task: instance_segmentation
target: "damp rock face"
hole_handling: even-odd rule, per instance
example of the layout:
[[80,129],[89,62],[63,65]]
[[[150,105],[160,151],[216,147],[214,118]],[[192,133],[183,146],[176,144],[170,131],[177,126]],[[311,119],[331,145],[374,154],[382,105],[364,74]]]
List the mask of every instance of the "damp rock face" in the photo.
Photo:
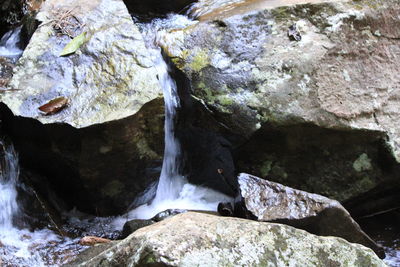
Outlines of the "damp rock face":
[[297,228],[302,229],[314,234],[324,236],[335,236],[343,238],[350,242],[362,244],[374,250],[381,258],[385,257],[383,248],[378,245],[365,233],[341,204],[334,200],[315,194],[308,193],[304,191],[294,189],[283,185],[265,180],[259,178],[248,174],[243,173],[239,175],[238,180],[242,201],[236,204],[238,208],[244,208],[244,213],[246,217],[266,222],[278,222],[290,225]]
[[[331,1],[319,3],[315,1],[294,5],[302,1],[293,1],[272,5],[252,5],[255,1],[243,1],[243,6],[235,11],[216,14],[212,12],[200,22],[185,29],[167,33],[161,41],[166,52],[192,82],[192,95],[204,103],[210,113],[225,129],[225,137],[236,134],[242,137],[232,143],[237,170],[253,173],[261,177],[344,201],[360,195],[370,190],[383,182],[393,180],[393,166],[398,166],[400,152],[398,144],[400,140],[399,115],[397,110],[400,79],[399,48],[399,2],[360,1],[354,2]],[[289,29],[295,24],[301,40],[296,41],[288,35]]]
[[311,266],[325,266],[329,265],[348,266],[386,266],[371,250],[358,244],[352,244],[340,238],[332,237],[319,237],[286,225],[251,221],[235,218],[221,217],[198,213],[189,212],[174,216],[163,221],[138,230],[124,240],[102,248],[103,252],[90,253],[90,250],[79,257],[67,266],[223,266],[290,266],[294,265]]
[[[158,178],[163,152],[163,120],[164,115],[162,93],[153,64],[140,32],[133,22],[123,0],[99,0],[91,2],[76,0],[74,1],[47,1],[42,6],[36,18],[41,22],[14,70],[14,74],[8,85],[8,90],[0,95],[3,127],[13,139],[21,156],[22,164],[47,176],[57,192],[71,205],[98,215],[111,214],[125,211],[132,201]],[[67,105],[51,114],[42,113],[38,108],[57,98],[68,99]],[[87,35],[81,45],[77,47],[76,52],[66,56],[60,56],[65,46],[81,33]]]

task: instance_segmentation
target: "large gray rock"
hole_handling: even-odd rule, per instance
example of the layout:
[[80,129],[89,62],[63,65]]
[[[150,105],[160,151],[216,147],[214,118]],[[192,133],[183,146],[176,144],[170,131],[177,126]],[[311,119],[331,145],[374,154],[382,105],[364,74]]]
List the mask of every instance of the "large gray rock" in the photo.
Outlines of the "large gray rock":
[[[24,165],[37,170],[50,178],[58,193],[74,207],[100,215],[123,212],[135,198],[158,179],[163,151],[163,107],[162,92],[157,78],[157,74],[140,32],[132,20],[122,0],[70,1],[61,1],[51,0],[45,2],[36,18],[42,21],[15,68],[13,77],[9,85],[11,90],[1,94],[3,125],[16,144]],[[43,115],[38,108],[56,97],[68,97],[68,106],[59,112],[52,115]],[[60,57],[61,50],[72,40],[68,35],[75,36],[85,31],[88,39],[75,53],[64,57]],[[70,26],[63,28],[64,34],[55,26],[55,22]]]
[[[391,167],[397,164],[390,157],[400,160],[400,142],[399,113],[394,107],[398,104],[400,58],[398,25],[399,21],[399,0],[382,2],[378,1],[335,1],[294,5],[297,1],[282,1],[256,6],[251,10],[240,8],[235,12],[211,15],[201,22],[180,31],[174,31],[165,35],[162,42],[165,50],[179,68],[187,74],[193,85],[192,95],[203,102],[225,129],[241,136],[246,140],[232,145],[238,148],[234,155],[239,170],[253,173],[286,184],[328,196],[343,201],[359,195],[375,187],[383,181],[391,179]],[[301,41],[294,41],[288,35],[289,27],[295,24],[302,37]]]
[[319,237],[291,227],[279,224],[255,222],[236,218],[231,218],[190,212],[175,216],[153,225],[140,229],[124,240],[109,247],[104,247],[105,251],[93,253],[86,252],[77,260],[66,266],[361,266],[386,266],[371,250],[358,244],[352,244],[340,238],[332,237]]
[[[93,1],[89,4],[80,0],[73,1],[46,1],[36,18],[43,22],[33,36],[15,70],[10,86],[20,91],[1,96],[1,101],[7,105],[15,115],[34,118],[43,123],[67,123],[78,128],[120,119],[136,114],[144,104],[162,96],[162,91],[158,82],[152,60],[146,48],[140,32],[133,22],[122,0],[101,0]],[[68,35],[57,33],[54,28],[52,22],[59,20],[63,14],[70,11],[78,19],[79,23],[72,17],[67,21],[75,25],[68,30],[74,36],[86,31],[87,40],[75,54],[64,57],[60,56],[62,50],[72,40]],[[69,104],[66,109],[52,116],[45,116],[39,112],[38,107],[59,96],[63,96],[69,98]]]
[[352,243],[358,243],[371,248],[383,259],[385,255],[382,247],[378,245],[366,234],[362,230],[342,205],[337,201],[315,194],[313,194],[298,190],[276,183],[270,182],[248,174],[242,173],[238,178],[240,192],[242,199],[238,208],[244,207],[245,213],[250,212],[250,218],[255,217],[258,221],[271,222],[281,222],[307,231],[314,234],[324,236],[334,236],[341,237]]

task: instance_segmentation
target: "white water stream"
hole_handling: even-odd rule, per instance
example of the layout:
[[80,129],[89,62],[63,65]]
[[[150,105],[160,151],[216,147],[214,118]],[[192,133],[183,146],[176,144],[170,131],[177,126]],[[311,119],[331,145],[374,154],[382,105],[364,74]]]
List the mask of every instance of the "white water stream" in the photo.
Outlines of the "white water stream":
[[49,230],[43,230],[34,232],[24,229],[17,229],[13,223],[13,219],[19,212],[19,208],[17,202],[17,191],[16,187],[18,182],[19,174],[19,166],[18,157],[12,145],[7,145],[4,141],[0,140],[0,151],[1,155],[0,174],[0,266],[4,265],[9,266],[15,265],[22,266],[45,266],[39,252],[30,249],[33,245],[38,247],[46,244],[50,241],[58,241],[58,237]]
[[158,213],[168,209],[182,209],[199,210],[216,211],[219,203],[232,201],[232,198],[209,188],[198,186],[188,183],[187,179],[180,173],[180,162],[181,150],[179,142],[175,137],[174,124],[174,119],[176,115],[176,111],[180,104],[176,84],[169,74],[169,68],[162,56],[161,50],[158,45],[160,39],[170,29],[178,29],[186,27],[197,22],[195,22],[182,15],[171,14],[166,19],[155,19],[150,24],[141,24],[141,30],[148,48],[152,54],[154,63],[158,74],[160,84],[163,90],[165,106],[165,148],[162,169],[154,200],[149,204],[143,205],[133,210],[126,215],[118,218],[115,222],[119,228],[128,219],[149,219]]
[[23,52],[22,50],[18,48],[18,44],[20,41],[20,36],[22,28],[23,27],[19,27],[17,28],[12,30],[6,33],[0,40],[0,57],[6,57],[15,59],[21,56]]

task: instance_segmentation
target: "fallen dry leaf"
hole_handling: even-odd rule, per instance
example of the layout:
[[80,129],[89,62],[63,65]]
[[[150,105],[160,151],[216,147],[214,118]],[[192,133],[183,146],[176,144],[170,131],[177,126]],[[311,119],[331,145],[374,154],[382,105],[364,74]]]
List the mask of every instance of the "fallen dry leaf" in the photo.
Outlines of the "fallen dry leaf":
[[107,243],[111,242],[111,240],[99,237],[91,236],[84,236],[79,242],[80,245],[87,246],[91,246],[102,243]]
[[39,110],[43,112],[45,116],[46,115],[51,115],[56,113],[60,111],[66,107],[68,103],[68,99],[65,97],[58,97],[39,107]]

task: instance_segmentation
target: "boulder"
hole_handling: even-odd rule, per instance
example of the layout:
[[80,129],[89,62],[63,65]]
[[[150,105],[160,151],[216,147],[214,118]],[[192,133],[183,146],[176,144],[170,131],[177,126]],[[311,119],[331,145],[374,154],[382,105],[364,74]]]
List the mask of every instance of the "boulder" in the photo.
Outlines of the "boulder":
[[[42,23],[32,37],[22,57],[15,68],[13,77],[8,86],[10,90],[0,95],[3,127],[15,142],[17,149],[20,153],[22,164],[47,176],[60,196],[78,209],[98,215],[105,215],[124,212],[134,199],[158,179],[163,152],[163,131],[164,115],[162,93],[157,77],[157,73],[140,32],[133,22],[122,0],[100,0],[88,2],[80,0],[68,1],[49,0],[44,3],[36,18]],[[59,97],[68,98],[68,104],[60,111],[51,115],[44,114],[38,108]],[[59,56],[64,47],[81,34],[86,35],[81,45],[77,47],[77,51],[67,56]]]
[[337,201],[315,194],[313,194],[298,190],[276,183],[265,180],[259,178],[248,174],[243,173],[239,175],[238,180],[242,199],[234,205],[236,212],[244,212],[245,216],[249,218],[254,218],[259,221],[270,222],[278,222],[290,225],[320,236],[335,236],[343,238],[352,243],[358,243],[371,248],[383,259],[385,256],[384,250],[367,235],[353,219],[343,206]]
[[223,217],[198,213],[189,212],[180,214],[139,230],[120,242],[104,247],[104,251],[98,254],[90,253],[90,249],[76,260],[64,266],[188,266],[387,266],[370,249],[358,244],[353,244],[336,237],[319,237],[301,230],[280,224],[258,222],[235,218]]
[[120,239],[123,239],[127,237],[131,234],[139,229],[150,225],[155,223],[155,221],[151,220],[139,219],[136,219],[128,221],[124,224],[121,234]]
[[[166,33],[160,42],[177,67],[187,75],[192,84],[192,96],[202,101],[214,118],[230,132],[241,136],[236,143],[232,143],[237,170],[249,172],[286,184],[345,201],[368,191],[385,181],[398,178],[392,169],[400,159],[400,128],[396,126],[400,117],[396,108],[400,78],[397,74],[400,69],[399,30],[399,2],[395,0],[385,2],[361,0],[348,2],[336,1],[322,2],[312,1],[308,3],[293,5],[305,1],[245,1],[233,12],[213,13],[196,24],[181,30]],[[298,41],[289,36],[289,29],[299,35]]]

